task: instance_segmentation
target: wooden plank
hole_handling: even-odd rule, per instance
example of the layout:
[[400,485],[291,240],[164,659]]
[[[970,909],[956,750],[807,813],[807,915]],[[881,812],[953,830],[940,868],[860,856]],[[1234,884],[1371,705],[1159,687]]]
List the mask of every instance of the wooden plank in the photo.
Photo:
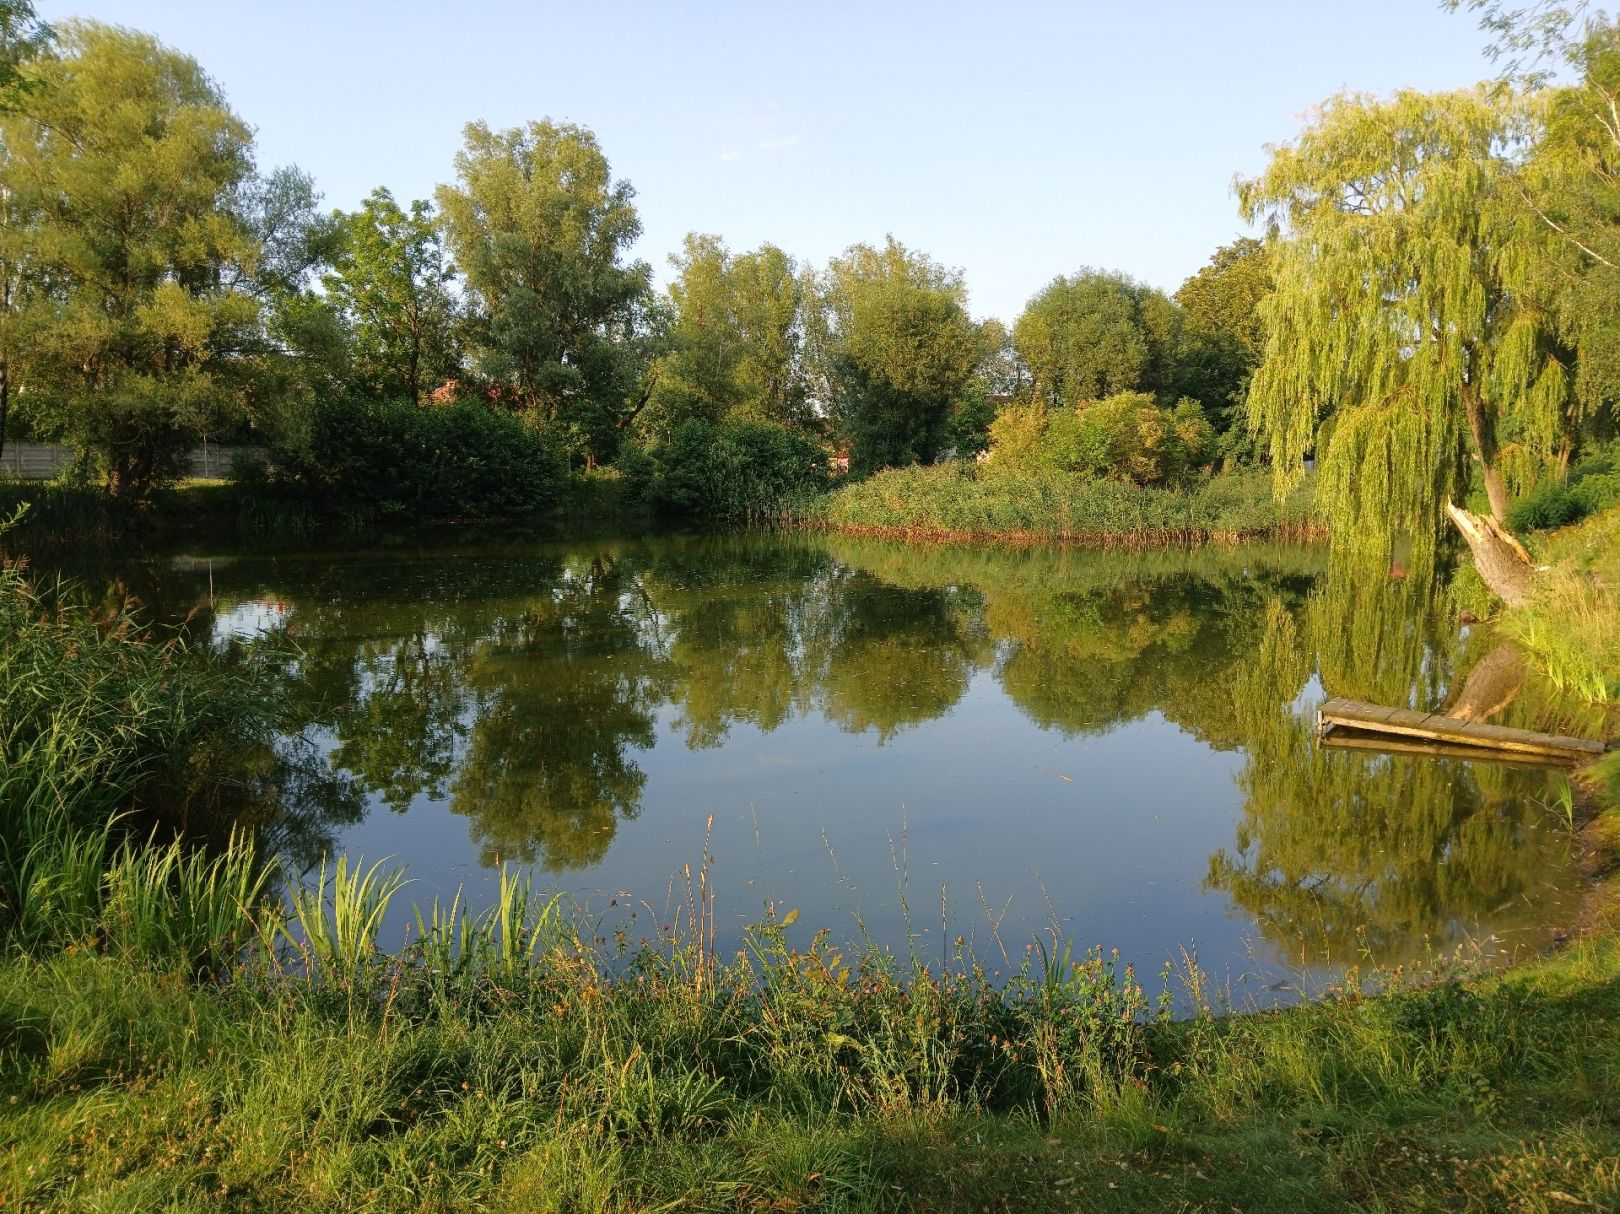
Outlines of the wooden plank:
[[1548,755],[1577,760],[1599,757],[1608,749],[1604,742],[1463,721],[1440,714],[1374,705],[1361,701],[1335,698],[1324,703],[1318,713],[1319,732],[1325,733],[1334,726],[1343,726],[1376,734],[1389,734],[1518,753]]
[[1360,720],[1379,722],[1387,720],[1394,714],[1407,711],[1395,707],[1378,705],[1363,701],[1344,699],[1331,699],[1323,707],[1323,711],[1327,711],[1330,707],[1336,707],[1343,715]]
[[1323,748],[1443,758],[1537,768],[1564,767],[1571,761],[1558,755],[1508,751],[1440,742],[1357,733],[1342,726],[1330,726],[1320,741]]

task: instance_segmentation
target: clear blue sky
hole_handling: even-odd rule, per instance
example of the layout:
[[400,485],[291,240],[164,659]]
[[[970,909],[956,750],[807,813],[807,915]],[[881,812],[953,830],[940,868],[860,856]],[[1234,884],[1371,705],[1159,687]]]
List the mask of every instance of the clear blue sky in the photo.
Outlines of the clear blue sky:
[[41,17],[84,16],[148,31],[202,62],[257,133],[261,164],[296,163],[314,176],[328,206],[351,209],[378,184],[409,200],[450,179],[463,124],[479,118],[498,128],[548,116],[593,128],[617,174],[634,184],[645,231],[636,252],[667,278],[667,258],[689,230],[717,233],[738,251],[768,240],[817,265],[855,241],[880,242],[886,233],[966,273],[974,313],[1012,319],[1049,279],[1088,265],[1120,270],[1170,291],[1241,230],[1231,189],[1233,177],[1263,168],[1266,145],[1292,139],[1309,107],[1340,90],[1449,89],[1490,74],[1472,17],[1444,13],[1433,0],[1127,3],[511,3],[327,0],[42,0]]

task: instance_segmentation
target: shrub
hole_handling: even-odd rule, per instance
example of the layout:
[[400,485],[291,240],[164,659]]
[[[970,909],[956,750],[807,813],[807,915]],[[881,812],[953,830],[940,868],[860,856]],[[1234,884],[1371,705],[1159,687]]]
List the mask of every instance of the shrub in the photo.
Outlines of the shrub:
[[1519,532],[1551,529],[1579,521],[1602,510],[1620,504],[1620,445],[1611,444],[1590,452],[1575,464],[1563,480],[1542,482],[1512,504],[1506,520],[1510,529]]
[[1175,483],[1212,460],[1217,449],[1214,431],[1197,402],[1184,398],[1173,410],[1161,407],[1146,393],[1122,393],[1069,410],[1049,410],[1039,405],[1015,406],[1003,411],[991,428],[991,467],[1015,473],[1064,472],[1092,478],[1125,481],[1144,486]]
[[521,419],[471,402],[429,407],[399,402],[359,402],[340,400],[318,405],[306,441],[273,451],[266,481],[273,490],[310,501],[320,512],[345,516],[354,521],[400,518],[420,520],[512,517],[539,514],[556,504],[566,479],[565,463],[550,434]]
[[820,445],[802,435],[773,424],[734,418],[718,425],[694,417],[678,426],[669,440],[645,452],[621,457],[621,468],[641,480],[646,501],[657,510],[700,520],[761,521],[783,517],[795,502],[824,488],[827,481],[827,455]]

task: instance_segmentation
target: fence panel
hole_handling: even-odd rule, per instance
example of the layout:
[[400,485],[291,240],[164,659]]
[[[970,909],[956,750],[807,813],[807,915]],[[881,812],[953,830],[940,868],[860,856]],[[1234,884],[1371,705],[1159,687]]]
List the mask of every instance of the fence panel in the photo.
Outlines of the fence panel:
[[[72,450],[59,445],[28,442],[8,442],[0,456],[0,476],[22,480],[43,480],[55,477],[72,462]],[[263,461],[263,448],[203,444],[192,449],[186,456],[185,476],[209,479],[231,479],[236,458]]]

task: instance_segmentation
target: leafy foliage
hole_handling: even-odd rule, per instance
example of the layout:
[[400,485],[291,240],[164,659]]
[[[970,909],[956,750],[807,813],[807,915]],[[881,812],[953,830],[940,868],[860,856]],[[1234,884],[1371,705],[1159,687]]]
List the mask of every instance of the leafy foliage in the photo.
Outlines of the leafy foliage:
[[581,448],[594,457],[608,458],[617,448],[619,423],[637,369],[617,339],[628,337],[648,288],[650,269],[644,262],[623,263],[623,256],[642,230],[629,183],[615,180],[594,136],[583,127],[544,121],[496,132],[483,123],[468,124],[455,164],[459,184],[438,187],[437,197],[450,250],[479,309],[473,347],[480,368],[522,409],[561,424]]
[[1265,333],[1259,306],[1273,288],[1268,249],[1262,242],[1245,237],[1217,250],[1208,263],[1182,284],[1174,297],[1182,312],[1183,328],[1177,359],[1177,390],[1203,404],[1222,435],[1231,435],[1224,445],[1229,452],[1246,456],[1243,411],[1250,379],[1264,352]]
[[686,238],[683,254],[670,260],[680,274],[668,290],[674,314],[667,337],[671,351],[657,364],[657,377],[646,412],[638,420],[642,432],[667,439],[683,421],[694,418],[716,423],[735,418],[805,429],[811,424],[802,343],[806,290],[792,259],[771,244],[745,254],[731,254],[717,237],[692,234]]
[[1435,95],[1402,92],[1386,103],[1345,95],[1327,104],[1296,144],[1279,149],[1265,173],[1239,187],[1246,216],[1272,222],[1275,292],[1263,307],[1268,324],[1267,356],[1255,376],[1250,402],[1253,425],[1267,437],[1281,486],[1297,482],[1306,453],[1320,448],[1320,504],[1338,541],[1385,553],[1397,533],[1410,527],[1423,547],[1433,544],[1445,522],[1444,505],[1467,492],[1470,455],[1478,460],[1497,520],[1508,509],[1508,479],[1549,463],[1568,442],[1569,374],[1553,343],[1549,320],[1524,292],[1541,241],[1515,202],[1504,152],[1518,121],[1517,111],[1499,96],[1482,89]]
[[1620,290],[1620,191],[1615,170],[1620,169],[1620,127],[1615,118],[1615,101],[1620,92],[1620,24],[1599,22],[1587,24],[1585,37],[1568,37],[1558,49],[1578,75],[1575,82],[1549,88],[1537,96],[1541,128],[1523,172],[1523,198],[1549,237],[1538,286],[1555,313],[1563,340],[1576,349],[1575,388],[1584,412],[1607,425],[1610,434],[1620,419]]
[[985,336],[966,311],[966,293],[961,276],[889,237],[882,250],[858,244],[830,263],[821,283],[826,329],[821,335],[822,354],[834,418],[850,442],[851,470],[858,473],[934,459],[945,446],[953,402],[962,397],[987,354]]
[[8,372],[25,366],[36,427],[93,453],[113,492],[140,498],[173,470],[182,445],[226,410],[242,407],[248,368],[231,357],[253,335],[260,308],[251,294],[232,288],[251,272],[261,251],[237,202],[252,176],[251,133],[196,63],[144,35],[83,21],[61,27],[59,49],[21,65],[28,104],[0,117],[7,219],[1,236],[10,302],[4,336]]
[[34,4],[29,0],[0,0],[0,109],[11,109],[20,104],[34,87],[20,71],[20,65],[45,49],[53,36],[52,29],[38,19]]
[[1612,506],[1620,505],[1620,444],[1612,443],[1606,446],[1591,449],[1572,466],[1564,479],[1545,481],[1514,502],[1508,516],[1509,524],[1518,531],[1543,530],[1573,523]]
[[717,425],[692,417],[678,426],[668,440],[651,448],[641,474],[646,478],[642,493],[648,502],[663,511],[705,520],[758,521],[780,519],[793,504],[821,490],[827,484],[827,455],[822,445],[779,425],[737,418]]
[[1029,370],[1035,397],[1052,407],[1076,408],[1083,402],[1134,391],[1173,396],[1181,321],[1175,304],[1161,292],[1115,272],[1087,269],[1072,276],[1056,278],[1027,305],[1012,331],[1017,353]]
[[316,405],[308,434],[296,445],[273,450],[268,491],[304,500],[322,514],[359,522],[399,519],[431,520],[528,516],[543,512],[557,501],[566,476],[563,458],[549,434],[531,422],[469,402],[424,408],[405,402],[331,400]]
[[1098,401],[1086,402],[1078,410],[1048,409],[1039,404],[1009,407],[990,426],[991,451],[986,467],[998,471],[1062,471],[1093,478],[1113,478],[1141,485],[1172,484],[1209,462],[1215,451],[1214,433],[1198,403],[1186,398],[1173,409],[1159,407],[1152,396],[1144,393],[1124,393]]
[[420,402],[425,393],[456,377],[460,364],[457,304],[449,289],[451,271],[442,247],[441,232],[427,201],[413,201],[407,214],[386,189],[375,189],[356,214],[335,214],[341,240],[323,281],[328,295],[348,322],[350,354],[356,376],[370,396]]

